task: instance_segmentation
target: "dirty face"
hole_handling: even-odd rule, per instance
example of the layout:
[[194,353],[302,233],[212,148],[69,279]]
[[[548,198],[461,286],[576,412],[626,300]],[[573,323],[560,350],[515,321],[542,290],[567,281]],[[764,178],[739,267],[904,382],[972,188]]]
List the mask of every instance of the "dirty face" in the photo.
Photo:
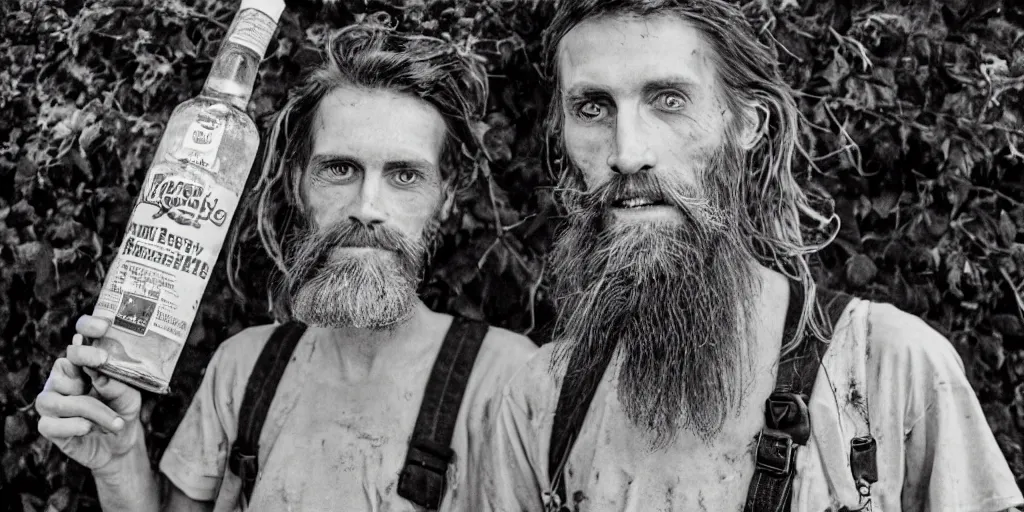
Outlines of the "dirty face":
[[684,427],[706,439],[715,437],[734,410],[742,388],[741,356],[754,294],[754,276],[737,217],[742,207],[736,184],[741,175],[744,152],[732,127],[735,121],[722,98],[712,50],[694,26],[675,15],[650,17],[610,16],[589,19],[572,28],[561,41],[557,58],[565,150],[578,181],[565,192],[573,200],[567,225],[556,241],[552,256],[556,281],[552,292],[559,309],[556,337],[570,341],[558,357],[580,361],[580,368],[602,367],[598,360],[623,353],[616,392],[627,416],[639,427],[651,433],[654,445],[667,443]]
[[[675,16],[661,15],[641,18],[632,16],[607,16],[586,20],[568,32],[559,45],[557,62],[565,148],[574,167],[579,170],[588,189],[595,189],[618,175],[651,174],[667,187],[699,192],[707,180],[702,174],[715,153],[726,141],[727,128],[734,122],[734,116],[725,106],[712,49],[693,25]],[[643,191],[613,203],[610,213],[617,222],[671,222],[679,219],[681,213],[655,191]]]
[[310,217],[321,230],[341,222],[356,222],[363,226],[388,228],[414,239],[420,236],[433,216],[441,199],[441,176],[439,168],[446,129],[444,120],[435,108],[418,98],[385,90],[341,87],[328,94],[321,102],[316,120],[311,155],[301,184]]
[[447,127],[436,108],[415,97],[386,90],[340,86],[321,100],[315,123],[311,155],[300,186],[311,225],[293,259],[292,273],[301,287],[294,299],[293,309],[297,317],[313,325],[381,328],[394,324],[411,312],[428,238],[433,229],[442,194],[440,163]]

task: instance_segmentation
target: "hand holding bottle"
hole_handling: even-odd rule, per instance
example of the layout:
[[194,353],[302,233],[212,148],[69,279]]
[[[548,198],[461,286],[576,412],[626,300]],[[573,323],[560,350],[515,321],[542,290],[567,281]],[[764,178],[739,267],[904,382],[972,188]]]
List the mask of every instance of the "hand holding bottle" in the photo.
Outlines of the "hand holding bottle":
[[139,391],[123,383],[96,372],[95,369],[107,360],[108,354],[101,349],[80,344],[81,337],[101,338],[110,325],[100,318],[85,315],[80,318],[76,325],[77,334],[72,345],[68,347],[66,356],[55,362],[43,390],[36,399],[35,406],[41,417],[38,424],[39,433],[51,441],[69,457],[97,473],[116,465],[115,462],[142,444],[143,430],[140,423],[141,395]]

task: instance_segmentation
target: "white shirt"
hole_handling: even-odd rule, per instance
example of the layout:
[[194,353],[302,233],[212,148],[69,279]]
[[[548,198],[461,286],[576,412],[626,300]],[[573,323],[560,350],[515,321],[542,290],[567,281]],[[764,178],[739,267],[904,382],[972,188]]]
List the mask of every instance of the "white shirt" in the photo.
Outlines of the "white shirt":
[[[1024,499],[986,421],[978,401],[965,376],[961,360],[950,343],[921,320],[890,305],[853,299],[840,319],[813,388],[809,406],[813,433],[807,446],[798,450],[791,511],[798,512],[838,511],[842,505],[856,511],[862,504],[849,465],[850,439],[870,433],[877,442],[878,482],[871,486],[872,512],[919,511],[977,512],[1000,511],[1024,503]],[[753,470],[752,441],[747,435],[758,431],[763,420],[724,443],[704,445],[684,436],[663,450],[646,450],[636,438],[615,397],[615,361],[602,381],[571,454],[564,474],[570,506],[586,512],[708,511],[731,510],[745,498]],[[512,380],[494,405],[496,421],[491,446],[481,452],[487,459],[482,477],[487,511],[542,511],[542,493],[548,489],[548,448],[560,384],[549,372],[552,350],[548,344]]]
[[[310,329],[302,336],[282,377],[259,439],[259,477],[254,488],[249,510],[284,511],[324,511],[328,510],[412,512],[422,509],[397,494],[397,482],[434,358],[398,371],[404,381],[388,388],[394,396],[380,396],[379,390],[369,393],[348,385],[338,377],[343,362],[329,344],[335,341],[318,337]],[[247,329],[223,343],[212,357],[198,391],[160,461],[159,469],[186,495],[198,501],[212,501],[216,512],[240,511],[241,481],[227,466],[227,459],[238,428],[239,411],[247,382],[257,358],[275,326],[269,325]],[[484,404],[507,383],[515,369],[522,366],[537,349],[529,339],[492,326],[481,346],[462,401],[451,446],[455,453],[441,510],[474,512],[478,509],[464,507],[475,491],[467,488],[467,476],[472,472],[470,452],[483,446],[479,435],[488,419],[483,413]]]

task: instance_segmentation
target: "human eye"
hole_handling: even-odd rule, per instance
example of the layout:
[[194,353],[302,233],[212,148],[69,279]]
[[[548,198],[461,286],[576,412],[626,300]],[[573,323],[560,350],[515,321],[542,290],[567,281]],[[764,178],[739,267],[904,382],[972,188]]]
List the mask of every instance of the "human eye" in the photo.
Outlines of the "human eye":
[[682,109],[686,106],[687,100],[683,94],[675,91],[665,91],[656,95],[655,100],[656,106],[662,110],[671,111],[677,111]]
[[603,102],[595,100],[583,100],[574,105],[573,111],[578,118],[588,121],[596,121],[606,117],[609,109],[607,104]]
[[392,174],[393,179],[399,186],[409,186],[414,184],[422,178],[422,173],[414,169],[401,169]]
[[320,174],[324,177],[333,180],[343,181],[348,180],[355,176],[359,169],[352,162],[339,161],[341,162],[333,162],[323,165]]

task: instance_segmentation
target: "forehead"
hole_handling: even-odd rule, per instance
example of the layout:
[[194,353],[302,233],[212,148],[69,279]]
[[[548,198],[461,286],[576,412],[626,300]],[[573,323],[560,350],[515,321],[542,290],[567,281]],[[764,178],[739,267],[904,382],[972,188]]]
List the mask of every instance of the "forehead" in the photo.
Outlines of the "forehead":
[[432,105],[414,96],[389,90],[342,86],[327,94],[320,103],[314,123],[312,154],[342,154],[368,161],[423,160],[438,165],[447,130],[443,117]]
[[625,92],[640,88],[643,84],[653,81],[686,82],[709,88],[715,81],[716,73],[712,49],[695,26],[688,21],[672,14],[650,16],[620,15],[601,16],[583,21],[570,30],[559,43],[557,58],[558,71],[563,91],[578,86],[593,86]]

